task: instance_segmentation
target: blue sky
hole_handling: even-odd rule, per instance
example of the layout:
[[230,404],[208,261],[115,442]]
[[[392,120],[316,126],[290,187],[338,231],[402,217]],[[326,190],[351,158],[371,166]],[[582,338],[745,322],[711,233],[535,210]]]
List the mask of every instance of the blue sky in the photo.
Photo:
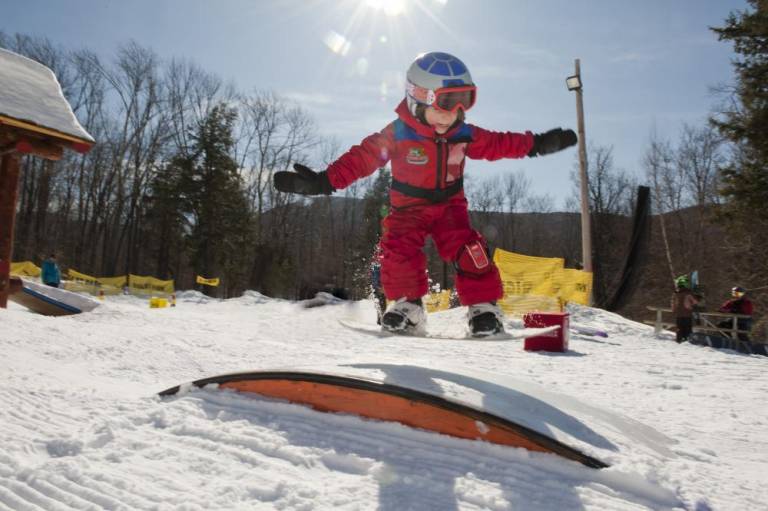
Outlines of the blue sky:
[[[717,101],[709,87],[732,80],[732,46],[717,41],[709,26],[721,26],[729,11],[747,9],[745,0],[572,1],[568,0],[147,0],[5,0],[0,19],[0,31],[45,36],[67,48],[91,48],[109,56],[118,45],[131,39],[155,50],[162,57],[187,57],[245,89],[269,89],[300,102],[314,117],[322,135],[336,137],[345,148],[387,125],[403,93],[404,72],[419,52],[438,50],[456,54],[467,64],[479,88],[477,105],[468,113],[469,121],[489,129],[536,132],[559,126],[576,128],[574,95],[566,90],[563,79],[573,73],[574,59],[581,58],[587,142],[613,147],[616,166],[637,174],[652,130],[674,139],[683,123],[702,124]],[[467,162],[469,176],[495,175],[522,169],[530,179],[533,193],[552,195],[558,206],[571,194],[570,171],[576,164],[576,150],[543,158],[489,163]]]

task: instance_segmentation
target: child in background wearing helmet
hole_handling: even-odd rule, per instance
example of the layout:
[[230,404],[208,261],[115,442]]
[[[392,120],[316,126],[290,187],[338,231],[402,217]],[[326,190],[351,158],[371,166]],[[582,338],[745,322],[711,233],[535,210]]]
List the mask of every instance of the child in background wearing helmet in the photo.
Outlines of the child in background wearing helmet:
[[[753,312],[753,303],[747,298],[745,289],[739,286],[734,286],[731,291],[732,298],[723,303],[719,309],[719,312],[743,315],[752,316]],[[738,330],[748,331],[751,329],[752,317],[747,318],[737,318],[737,326]],[[732,328],[732,321],[724,321],[718,325],[724,328]],[[739,333],[738,338],[744,341],[748,341],[749,337],[747,333]]]
[[679,276],[675,281],[675,291],[671,299],[672,310],[675,316],[677,329],[676,336],[676,341],[679,343],[686,341],[690,338],[692,332],[693,318],[693,310],[698,300],[690,288],[689,280],[687,276]]
[[406,97],[396,108],[397,119],[351,148],[324,171],[316,172],[300,164],[293,165],[296,172],[277,172],[273,179],[278,191],[308,195],[330,194],[373,172],[391,162],[392,176],[389,213],[382,223],[381,256],[381,282],[386,298],[393,301],[382,318],[382,329],[394,332],[422,332],[427,318],[420,298],[428,292],[427,263],[423,249],[427,236],[431,236],[441,257],[453,263],[456,270],[456,290],[462,305],[468,306],[470,330],[473,336],[482,337],[503,331],[502,314],[495,302],[504,295],[499,273],[491,258],[483,236],[471,227],[463,185],[465,158],[491,160],[540,156],[559,151],[575,144],[577,140],[574,131],[557,128],[541,134],[489,131],[465,122],[465,114],[474,105],[477,89],[466,66],[457,58],[446,53],[434,52],[418,56],[407,72]]

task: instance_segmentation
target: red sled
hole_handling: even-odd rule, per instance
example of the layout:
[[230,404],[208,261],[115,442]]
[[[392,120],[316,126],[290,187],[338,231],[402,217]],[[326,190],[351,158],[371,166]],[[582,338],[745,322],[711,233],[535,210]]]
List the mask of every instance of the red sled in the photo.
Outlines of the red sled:
[[569,314],[558,312],[532,312],[524,315],[524,326],[527,328],[541,328],[555,326],[559,326],[560,328],[542,335],[526,338],[524,342],[524,349],[528,351],[541,351],[564,352],[568,350],[569,337]]

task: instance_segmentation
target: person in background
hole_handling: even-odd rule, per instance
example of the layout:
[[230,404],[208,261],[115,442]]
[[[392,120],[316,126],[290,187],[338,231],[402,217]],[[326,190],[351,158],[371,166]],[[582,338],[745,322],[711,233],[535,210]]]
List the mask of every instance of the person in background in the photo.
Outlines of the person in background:
[[693,318],[693,310],[698,300],[690,288],[690,283],[687,276],[680,276],[675,281],[675,291],[672,297],[671,304],[673,313],[676,319],[676,325],[677,329],[676,336],[676,342],[681,343],[689,339],[692,332]]
[[59,267],[58,267],[55,254],[51,253],[47,259],[42,264],[41,279],[44,284],[49,286],[59,288],[61,277]]
[[[746,332],[750,330],[752,325],[753,304],[746,296],[746,290],[739,286],[734,286],[731,291],[732,298],[723,303],[719,309],[719,312],[750,316],[749,318],[737,318],[737,326],[738,330],[745,331],[745,333],[739,333],[738,338],[743,341],[749,341],[749,336]],[[724,321],[718,326],[732,328],[732,321]]]

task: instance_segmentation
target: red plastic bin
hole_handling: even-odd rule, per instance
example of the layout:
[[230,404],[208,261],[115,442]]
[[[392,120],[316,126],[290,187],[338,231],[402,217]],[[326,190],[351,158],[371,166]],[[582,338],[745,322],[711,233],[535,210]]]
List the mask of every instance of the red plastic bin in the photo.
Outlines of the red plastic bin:
[[524,315],[524,326],[527,328],[542,328],[552,326],[561,326],[557,330],[542,335],[526,338],[524,342],[524,349],[530,351],[541,351],[564,352],[568,350],[569,336],[569,314],[564,312],[532,312]]

